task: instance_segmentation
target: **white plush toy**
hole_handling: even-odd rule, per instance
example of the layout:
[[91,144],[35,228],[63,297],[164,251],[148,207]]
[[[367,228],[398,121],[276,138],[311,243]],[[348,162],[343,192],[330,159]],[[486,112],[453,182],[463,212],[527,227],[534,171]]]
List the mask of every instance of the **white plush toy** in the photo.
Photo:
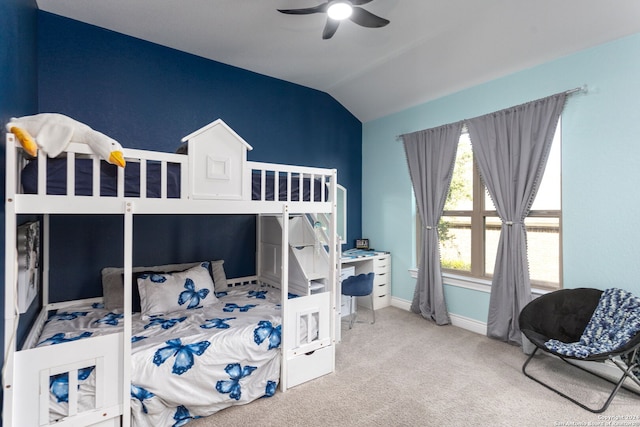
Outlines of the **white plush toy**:
[[126,164],[124,159],[122,146],[115,140],[91,128],[87,125],[61,114],[55,113],[41,113],[36,115],[12,118],[6,126],[7,131],[15,134],[25,151],[33,157],[37,155],[38,148],[44,152],[50,157],[57,157],[65,150],[70,142],[86,143],[94,153],[109,163],[122,167]]

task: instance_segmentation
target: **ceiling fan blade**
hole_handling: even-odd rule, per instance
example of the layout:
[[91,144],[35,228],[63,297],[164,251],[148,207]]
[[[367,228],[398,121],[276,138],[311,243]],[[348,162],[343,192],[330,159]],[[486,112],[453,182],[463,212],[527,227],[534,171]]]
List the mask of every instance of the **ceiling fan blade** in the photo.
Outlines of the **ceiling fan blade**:
[[294,9],[277,9],[279,12],[287,14],[300,15],[310,14],[317,13],[326,13],[330,2],[326,2],[317,6],[308,8]]
[[350,0],[352,6],[358,6],[363,5],[369,3],[374,0]]
[[322,36],[323,40],[329,39],[334,35],[338,28],[339,24],[340,21],[329,18],[328,18],[325,25]]
[[348,18],[353,22],[364,27],[372,28],[376,28],[383,27],[390,23],[390,21],[373,14],[364,9],[358,7],[354,7],[351,16]]

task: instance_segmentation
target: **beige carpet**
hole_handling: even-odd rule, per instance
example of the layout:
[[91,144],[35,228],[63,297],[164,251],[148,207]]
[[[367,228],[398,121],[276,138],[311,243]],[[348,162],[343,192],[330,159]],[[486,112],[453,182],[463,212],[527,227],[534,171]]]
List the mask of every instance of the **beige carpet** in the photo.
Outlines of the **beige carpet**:
[[[604,414],[593,414],[571,403],[524,376],[520,370],[526,357],[519,348],[452,326],[439,327],[417,315],[389,306],[376,312],[376,324],[357,323],[351,331],[343,324],[342,339],[336,351],[336,372],[265,399],[260,399],[249,404],[225,409],[211,416],[188,423],[189,427],[238,426],[531,426],[640,426],[640,398],[623,389]],[[601,406],[611,387],[608,383],[595,378],[550,357],[540,355],[530,365],[530,371],[559,384],[566,384],[565,392],[585,400],[589,406]],[[360,317],[370,314],[363,310]]]

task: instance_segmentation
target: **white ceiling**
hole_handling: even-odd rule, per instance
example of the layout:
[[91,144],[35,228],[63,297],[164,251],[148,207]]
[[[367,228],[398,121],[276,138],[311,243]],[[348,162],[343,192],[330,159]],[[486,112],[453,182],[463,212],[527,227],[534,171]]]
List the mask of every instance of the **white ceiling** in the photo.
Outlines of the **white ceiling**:
[[316,89],[330,94],[364,123],[448,94],[600,44],[640,31],[640,0],[375,0],[362,7],[392,22],[385,27],[374,29],[360,27],[349,21],[342,22],[336,34],[329,41],[321,38],[326,15],[318,14],[298,16],[281,14],[276,9],[313,7],[324,0],[37,0],[38,7],[43,10],[224,63]]

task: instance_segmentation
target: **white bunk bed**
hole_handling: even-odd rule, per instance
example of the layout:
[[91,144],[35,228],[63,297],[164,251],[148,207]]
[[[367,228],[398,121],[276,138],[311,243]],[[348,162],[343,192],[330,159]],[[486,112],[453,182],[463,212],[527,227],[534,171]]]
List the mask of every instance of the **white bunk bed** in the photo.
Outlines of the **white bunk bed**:
[[[83,144],[70,144],[61,171],[66,181],[61,189],[46,189],[54,167],[43,154],[30,162],[26,160],[13,134],[6,135],[5,346],[3,422],[7,426],[129,426],[132,422],[131,380],[133,375],[132,330],[139,321],[132,312],[133,261],[132,257],[134,216],[141,214],[257,214],[257,263],[255,276],[227,280],[232,290],[246,284],[280,290],[281,295],[297,294],[297,298],[282,298],[280,302],[282,343],[279,348],[279,386],[282,391],[335,370],[336,288],[338,242],[336,236],[336,194],[337,176],[335,170],[252,162],[246,160],[246,152],[252,148],[220,119],[183,138],[188,145],[188,155],[125,149],[126,169],[118,168],[110,190],[104,190],[106,179],[100,176],[100,162]],[[71,309],[83,304],[104,303],[103,299],[49,303],[49,215],[70,214],[122,214],[124,224],[123,271],[123,303],[121,327],[115,332],[49,346],[36,346],[52,311]],[[16,305],[18,280],[16,238],[18,215],[42,215],[42,273],[41,310],[21,350],[16,348],[16,333],[20,315]],[[68,374],[68,402],[64,416],[53,421],[49,381],[60,374]],[[87,365],[93,368],[94,395],[89,410],[83,407],[76,377]],[[83,173],[89,175],[88,195],[79,196],[78,184]],[[23,168],[36,163],[35,181],[27,185]],[[158,184],[152,192],[149,175],[158,171]],[[92,165],[88,173],[77,168],[82,160]],[[134,169],[139,176],[124,175],[127,169]],[[133,179],[135,189],[128,188]]]

